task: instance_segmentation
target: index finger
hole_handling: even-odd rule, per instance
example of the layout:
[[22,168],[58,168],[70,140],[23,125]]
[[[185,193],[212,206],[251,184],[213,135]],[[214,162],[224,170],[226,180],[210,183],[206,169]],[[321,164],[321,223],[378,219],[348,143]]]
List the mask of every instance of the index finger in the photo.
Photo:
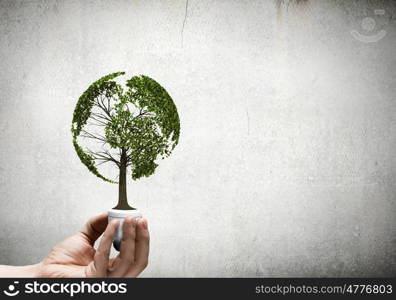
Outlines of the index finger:
[[94,268],[96,272],[94,273],[99,277],[105,277],[107,273],[110,251],[114,237],[116,233],[117,228],[119,224],[119,221],[113,219],[108,225],[103,235],[100,243],[98,248],[95,253],[93,262]]

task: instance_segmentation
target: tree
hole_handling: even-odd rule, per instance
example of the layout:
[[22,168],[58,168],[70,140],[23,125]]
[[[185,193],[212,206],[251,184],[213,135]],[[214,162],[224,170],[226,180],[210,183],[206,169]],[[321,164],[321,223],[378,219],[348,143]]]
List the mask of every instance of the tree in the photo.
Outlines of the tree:
[[[92,83],[80,97],[76,105],[73,116],[72,125],[73,144],[78,156],[83,164],[94,174],[105,181],[112,183],[118,183],[119,187],[118,204],[113,209],[135,209],[128,204],[127,197],[127,169],[131,169],[131,179],[136,180],[144,176],[148,177],[154,173],[158,165],[156,161],[158,157],[164,158],[170,155],[172,151],[178,143],[180,131],[180,124],[177,109],[172,99],[163,87],[153,79],[147,76],[134,76],[126,82],[125,89],[113,79],[126,73],[118,72],[107,75]],[[97,167],[107,163],[115,164],[119,168],[118,181],[110,179],[99,171]],[[80,145],[82,139],[91,143],[90,147]]]

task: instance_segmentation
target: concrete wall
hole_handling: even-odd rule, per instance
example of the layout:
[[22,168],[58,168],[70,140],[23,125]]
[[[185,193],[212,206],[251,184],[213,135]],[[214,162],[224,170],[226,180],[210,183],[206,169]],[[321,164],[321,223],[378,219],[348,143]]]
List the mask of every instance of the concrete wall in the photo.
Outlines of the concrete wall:
[[143,276],[372,276],[395,275],[396,159],[396,45],[395,4],[390,1],[138,1],[3,1],[0,5],[0,264],[27,264],[36,262],[46,255],[53,245],[79,229],[88,218],[115,205],[118,188],[95,177],[80,162],[72,146],[70,128],[73,109],[78,98],[88,85],[103,75],[117,71],[126,71],[128,75],[145,74],[154,78],[166,88],[178,107],[182,129],[180,142],[171,157],[163,161],[152,177],[128,184],[129,199],[148,217],[152,238],[150,264]]

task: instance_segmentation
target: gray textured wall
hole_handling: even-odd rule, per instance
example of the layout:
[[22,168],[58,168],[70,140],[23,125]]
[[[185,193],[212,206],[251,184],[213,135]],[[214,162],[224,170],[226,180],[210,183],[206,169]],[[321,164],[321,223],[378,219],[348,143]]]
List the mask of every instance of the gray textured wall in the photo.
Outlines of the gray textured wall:
[[72,146],[70,129],[72,113],[77,99],[90,83],[108,73],[123,70],[129,75],[146,74],[156,79],[166,88],[178,106],[182,128],[180,143],[170,158],[161,162],[156,174],[147,179],[129,183],[129,197],[148,219],[152,237],[151,262],[144,276],[370,276],[395,275],[396,125],[396,5],[389,1],[187,1],[183,1],[4,1],[0,2],[0,264],[25,264],[37,262],[59,241],[76,231],[88,218],[113,206],[117,197],[117,186],[103,182],[89,173],[79,161]]

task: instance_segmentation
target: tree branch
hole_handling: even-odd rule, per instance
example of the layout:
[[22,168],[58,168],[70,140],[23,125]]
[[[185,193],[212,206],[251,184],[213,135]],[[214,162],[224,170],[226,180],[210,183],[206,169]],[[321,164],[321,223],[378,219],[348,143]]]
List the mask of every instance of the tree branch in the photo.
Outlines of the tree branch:
[[96,106],[102,110],[108,117],[110,119],[108,120],[109,122],[112,118],[111,113],[111,108],[108,106],[107,108],[106,105],[104,103],[103,95],[100,95],[100,97],[96,97],[94,101],[95,106]]
[[148,111],[143,112],[141,108],[139,114],[134,118],[139,118],[145,116],[155,116],[155,115],[154,113],[146,112]]
[[120,166],[120,162],[115,159],[110,153],[109,151],[95,152],[89,149],[87,149],[88,153],[90,153],[94,158],[96,160],[103,161],[97,165],[99,165],[109,161],[114,162],[119,168]]
[[93,113],[92,111],[90,118],[91,118],[98,121],[99,122],[101,122],[106,125],[108,124],[104,121],[110,122],[111,120],[105,116],[97,113]]
[[105,127],[107,124],[103,122],[99,122],[98,120],[94,119],[92,119],[98,123],[93,122],[89,122],[86,124],[92,126]]
[[80,136],[87,138],[95,139],[104,142],[102,143],[107,143],[107,141],[104,136],[97,135],[90,133],[83,129],[81,132],[82,132],[82,135]]

